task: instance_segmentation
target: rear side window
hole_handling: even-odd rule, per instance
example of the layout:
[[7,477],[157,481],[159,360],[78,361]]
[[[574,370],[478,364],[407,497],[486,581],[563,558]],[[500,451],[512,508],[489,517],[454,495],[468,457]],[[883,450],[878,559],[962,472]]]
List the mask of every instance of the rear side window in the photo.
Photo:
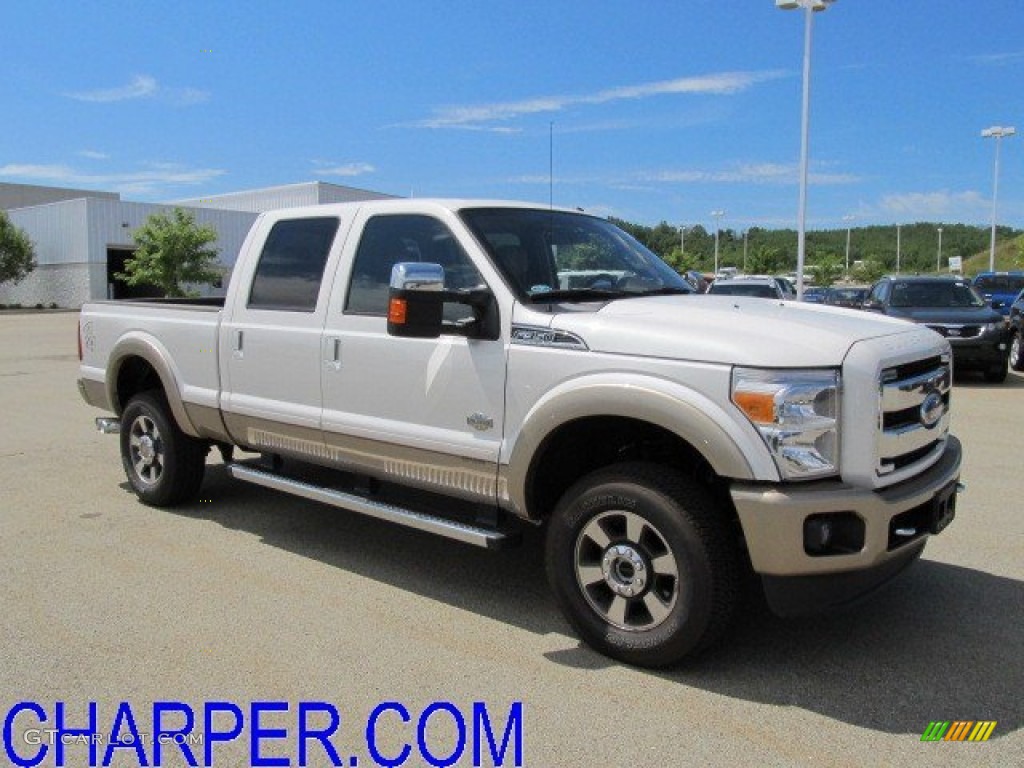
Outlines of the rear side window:
[[335,216],[278,221],[271,229],[260,257],[253,280],[248,303],[248,308],[306,312],[315,312],[326,261],[340,222]]

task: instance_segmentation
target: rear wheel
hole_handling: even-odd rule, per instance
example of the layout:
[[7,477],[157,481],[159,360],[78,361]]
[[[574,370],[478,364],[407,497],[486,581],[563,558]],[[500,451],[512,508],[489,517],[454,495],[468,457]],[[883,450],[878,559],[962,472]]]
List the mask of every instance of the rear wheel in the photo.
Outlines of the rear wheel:
[[150,391],[133,396],[122,414],[120,440],[122,462],[129,481],[141,501],[152,506],[170,506],[191,500],[197,495],[203,479],[207,447],[205,443],[183,433],[174,421],[165,398],[160,392]]
[[672,664],[711,645],[728,625],[737,600],[739,573],[738,559],[726,519],[704,487],[676,471],[649,464],[633,463],[604,468],[583,478],[566,493],[556,509],[547,534],[546,565],[554,594],[568,621],[588,644],[608,656],[636,665],[656,667]]
[[1014,370],[1019,371],[1024,370],[1024,349],[1022,349],[1022,343],[1021,336],[1024,331],[1018,330],[1013,333],[1011,343],[1009,357],[1009,364]]

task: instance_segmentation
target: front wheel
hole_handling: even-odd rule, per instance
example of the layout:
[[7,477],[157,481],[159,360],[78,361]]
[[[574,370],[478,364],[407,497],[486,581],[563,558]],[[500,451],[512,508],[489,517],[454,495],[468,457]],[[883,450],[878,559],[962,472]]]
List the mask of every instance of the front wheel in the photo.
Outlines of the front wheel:
[[659,667],[671,664],[712,644],[729,624],[737,602],[739,575],[738,558],[727,519],[704,487],[670,468],[632,462],[599,470],[578,481],[563,497],[555,511],[547,534],[546,563],[549,579],[557,601],[568,621],[588,644],[608,656],[639,666]]
[[1024,371],[1024,350],[1022,350],[1022,341],[1021,337],[1024,330],[1019,330],[1014,332],[1011,342],[1009,358],[1009,365],[1016,371]]
[[128,479],[140,500],[149,505],[161,507],[170,506],[191,500],[197,495],[202,482],[205,468],[206,444],[183,433],[174,421],[165,398],[159,392],[146,392],[132,397],[122,414],[120,440],[122,462]]
[[986,370],[984,374],[985,380],[990,383],[1001,383],[1005,381],[1008,375],[1008,362],[1005,358],[1002,362]]

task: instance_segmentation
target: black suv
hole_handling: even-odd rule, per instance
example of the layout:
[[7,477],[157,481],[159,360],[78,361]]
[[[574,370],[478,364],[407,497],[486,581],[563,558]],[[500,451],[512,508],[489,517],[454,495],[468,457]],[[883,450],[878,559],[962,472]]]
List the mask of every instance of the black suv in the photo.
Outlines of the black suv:
[[1024,371],[1024,333],[1024,289],[1016,297],[1009,309],[1008,321],[1012,335],[1010,345],[1009,363],[1016,371]]
[[924,324],[948,339],[952,347],[955,370],[982,370],[988,382],[1003,382],[1007,378],[1009,349],[1009,330],[1003,316],[986,304],[966,280],[941,277],[910,277],[897,276],[885,278],[874,284],[862,305],[863,310],[874,311]]

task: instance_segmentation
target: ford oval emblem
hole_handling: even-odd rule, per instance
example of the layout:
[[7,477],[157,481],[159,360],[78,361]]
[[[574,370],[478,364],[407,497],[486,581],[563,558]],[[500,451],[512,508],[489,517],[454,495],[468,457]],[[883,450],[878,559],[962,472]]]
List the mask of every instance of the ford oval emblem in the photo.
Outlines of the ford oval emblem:
[[923,426],[930,429],[936,426],[940,421],[944,411],[944,406],[943,399],[940,393],[936,391],[933,391],[926,396],[920,407],[919,420]]

